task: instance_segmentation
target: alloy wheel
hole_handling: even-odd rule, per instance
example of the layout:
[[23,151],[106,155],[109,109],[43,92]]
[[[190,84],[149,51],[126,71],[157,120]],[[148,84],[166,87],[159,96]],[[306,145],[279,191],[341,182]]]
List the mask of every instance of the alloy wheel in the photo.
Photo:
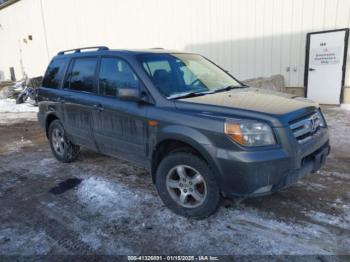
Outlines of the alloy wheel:
[[190,208],[194,208],[199,206],[203,203],[206,198],[207,194],[207,188],[206,183],[202,175],[195,169],[189,166],[185,165],[177,165],[168,172],[166,179],[166,183],[167,189],[171,197],[175,202],[183,207]]
[[64,152],[66,145],[63,134],[61,130],[57,128],[54,128],[52,132],[52,144],[55,151],[58,155],[62,156],[64,153]]

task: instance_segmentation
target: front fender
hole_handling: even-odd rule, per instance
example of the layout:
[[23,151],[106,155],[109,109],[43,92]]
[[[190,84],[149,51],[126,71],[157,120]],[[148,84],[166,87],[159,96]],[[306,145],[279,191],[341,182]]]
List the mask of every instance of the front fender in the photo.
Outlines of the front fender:
[[210,140],[209,138],[199,131],[195,129],[188,127],[177,125],[171,125],[160,129],[158,132],[156,146],[153,148],[157,148],[157,145],[167,140],[176,140],[187,144],[194,148],[198,152],[199,152],[204,159],[210,166],[214,172],[214,175],[220,180],[220,171],[216,162],[215,156],[217,151],[216,148]]
[[165,140],[172,139],[178,140],[180,139],[185,140],[182,142],[193,143],[199,146],[200,145],[209,145],[213,144],[211,142],[204,134],[197,130],[190,127],[183,126],[177,125],[170,125],[159,129],[157,138],[158,137],[157,141],[158,143]]

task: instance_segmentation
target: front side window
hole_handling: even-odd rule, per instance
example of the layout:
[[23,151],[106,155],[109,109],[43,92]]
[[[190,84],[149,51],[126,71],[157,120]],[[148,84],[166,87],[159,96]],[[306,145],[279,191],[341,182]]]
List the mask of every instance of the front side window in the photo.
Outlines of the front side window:
[[167,97],[182,93],[191,92],[208,92],[230,86],[241,87],[242,85],[228,74],[211,62],[199,55],[193,54],[148,54],[139,56],[140,62],[156,87]]
[[166,72],[170,72],[171,70],[169,62],[165,60],[156,60],[152,61],[148,61],[147,63],[143,63],[143,66],[150,75],[154,75],[158,70],[158,73],[161,69],[162,70]]
[[43,80],[43,87],[50,88],[56,88],[54,89],[60,88],[61,84],[64,74],[68,61],[68,59],[66,58],[57,58],[52,61],[48,67],[47,72],[46,70],[45,76]]
[[139,81],[137,77],[133,71],[127,63],[121,59],[115,58],[106,57],[101,59],[101,62],[99,74],[99,94],[103,95],[112,96],[117,96],[118,92],[118,89],[125,88],[135,88],[135,89],[139,87]]
[[67,77],[66,83],[65,84],[65,88],[68,88],[74,90],[88,92],[93,92],[94,90],[94,79],[95,71],[97,63],[97,58],[78,58],[73,61],[72,68],[70,72]]

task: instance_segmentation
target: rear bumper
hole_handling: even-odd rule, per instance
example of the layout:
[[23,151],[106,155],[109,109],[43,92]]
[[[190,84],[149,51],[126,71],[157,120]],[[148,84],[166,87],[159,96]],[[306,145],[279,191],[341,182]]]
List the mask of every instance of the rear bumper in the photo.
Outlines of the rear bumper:
[[294,153],[280,148],[270,150],[253,152],[233,152],[217,153],[216,161],[220,175],[220,183],[222,192],[226,196],[237,196],[252,197],[266,195],[270,194],[295,183],[301,178],[306,175],[317,171],[323,166],[330,151],[330,147],[328,139],[328,130],[320,140],[314,141],[313,146],[309,145],[307,150],[300,150],[299,146]]

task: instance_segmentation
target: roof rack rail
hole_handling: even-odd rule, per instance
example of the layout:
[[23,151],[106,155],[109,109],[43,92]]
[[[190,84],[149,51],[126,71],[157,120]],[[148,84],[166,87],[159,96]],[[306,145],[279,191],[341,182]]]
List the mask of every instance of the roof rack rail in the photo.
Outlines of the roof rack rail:
[[88,47],[72,49],[62,51],[58,52],[57,56],[58,55],[63,55],[68,52],[76,53],[80,53],[82,51],[80,50],[93,49],[97,49],[98,51],[105,50],[109,50],[109,48],[105,46],[91,46],[93,47]]

